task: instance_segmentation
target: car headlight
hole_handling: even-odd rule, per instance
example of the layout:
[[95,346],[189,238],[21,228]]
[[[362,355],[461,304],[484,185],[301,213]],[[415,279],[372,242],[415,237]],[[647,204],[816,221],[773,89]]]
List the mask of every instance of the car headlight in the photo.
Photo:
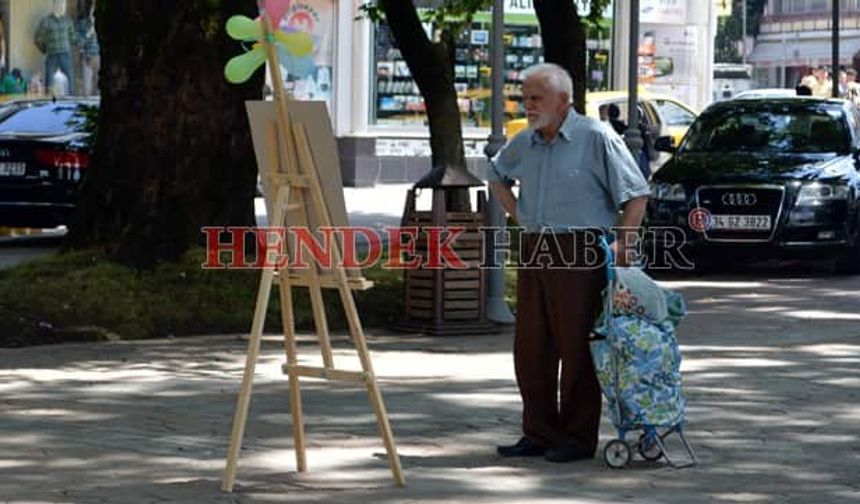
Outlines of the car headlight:
[[686,193],[683,185],[677,184],[656,183],[652,185],[652,196],[655,200],[666,201],[672,201],[681,202],[686,201]]
[[834,201],[846,201],[849,197],[850,192],[848,185],[834,185],[815,182],[802,185],[798,197],[797,203],[808,205],[820,205]]

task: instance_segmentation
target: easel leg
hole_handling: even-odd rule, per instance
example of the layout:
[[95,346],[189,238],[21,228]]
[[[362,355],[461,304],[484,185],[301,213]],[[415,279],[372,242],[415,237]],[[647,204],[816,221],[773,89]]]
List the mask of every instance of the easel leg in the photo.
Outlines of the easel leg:
[[334,368],[333,353],[331,345],[322,292],[317,276],[317,280],[309,287],[309,291],[314,317],[314,322],[320,346],[322,356],[325,368]]
[[241,391],[237,403],[234,417],[231,441],[228,453],[227,464],[222,483],[222,491],[231,493],[235,482],[239,453],[244,433],[251,396],[256,365],[258,360],[267,306],[271,291],[274,273],[274,269],[265,269],[262,274],[248,347]]
[[376,414],[381,435],[383,439],[394,481],[399,486],[405,486],[405,479],[403,475],[400,460],[395,443],[387,412],[375,376],[370,376],[366,383],[369,395]]
[[279,278],[282,320],[285,340],[285,350],[287,355],[288,369],[289,389],[294,441],[298,472],[307,471],[305,434],[304,430],[299,376],[295,371],[298,360],[293,308],[292,291],[288,278],[289,271],[285,268]]
[[[349,286],[345,270],[341,268],[335,268],[334,272],[337,277],[340,296],[348,321],[351,335],[361,362],[362,368],[367,377],[365,381],[373,408],[377,417],[380,431],[387,452],[389,463],[395,483],[400,486],[406,485],[386,409],[375,376],[352,292]],[[331,226],[330,215],[323,199],[323,193],[317,177],[311,176],[310,199],[323,225]],[[309,149],[305,130],[300,127],[292,130],[301,162],[305,166],[313,167],[312,156]],[[335,264],[340,264],[342,255],[337,245],[333,244],[333,260]]]
[[342,269],[340,273],[341,279],[340,293],[342,302],[345,309],[351,332],[363,369],[367,375],[366,384],[372,405],[376,415],[380,431],[386,450],[394,481],[399,486],[404,486],[405,482],[400,461],[388,416],[372,365],[359,317],[352,293],[347,285],[345,274]]

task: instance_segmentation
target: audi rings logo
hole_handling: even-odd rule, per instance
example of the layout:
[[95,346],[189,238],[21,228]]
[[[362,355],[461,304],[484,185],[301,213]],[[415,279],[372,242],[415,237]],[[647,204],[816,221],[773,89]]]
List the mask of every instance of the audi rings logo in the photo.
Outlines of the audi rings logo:
[[5,148],[0,148],[0,158],[7,158],[11,156],[10,150]]
[[746,193],[734,192],[732,193],[726,193],[722,195],[721,200],[722,204],[726,206],[740,207],[743,206],[754,206],[757,202],[757,196],[753,193]]

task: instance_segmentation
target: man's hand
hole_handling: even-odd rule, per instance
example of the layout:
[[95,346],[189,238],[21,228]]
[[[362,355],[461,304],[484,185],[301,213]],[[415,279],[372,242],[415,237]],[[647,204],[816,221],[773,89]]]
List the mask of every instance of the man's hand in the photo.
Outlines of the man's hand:
[[623,211],[616,238],[616,240],[612,243],[611,248],[615,256],[615,265],[618,267],[629,267],[633,262],[637,249],[636,245],[638,241],[638,230],[644,217],[648,197],[639,197],[628,201],[624,206]]
[[629,248],[620,242],[625,238],[620,237],[610,245],[610,249],[611,249],[615,259],[615,267],[628,267],[630,263],[627,256],[629,252]]
[[504,209],[512,218],[518,224],[517,215],[517,201],[509,185],[502,182],[490,182],[489,184],[491,195],[496,197]]

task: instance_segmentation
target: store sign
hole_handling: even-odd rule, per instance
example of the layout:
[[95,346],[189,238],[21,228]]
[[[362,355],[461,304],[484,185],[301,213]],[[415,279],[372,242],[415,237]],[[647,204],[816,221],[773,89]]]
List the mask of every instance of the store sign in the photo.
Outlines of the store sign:
[[650,24],[643,24],[639,50],[639,81],[648,91],[676,96],[688,103],[695,103],[701,81],[698,77],[703,72],[700,64],[702,60],[699,44],[700,28],[694,25],[673,26]]
[[641,0],[640,9],[640,23],[669,24],[681,25],[687,23],[687,4],[688,0]]
[[504,12],[507,14],[525,14],[534,15],[534,11],[533,0],[507,0],[504,6]]

